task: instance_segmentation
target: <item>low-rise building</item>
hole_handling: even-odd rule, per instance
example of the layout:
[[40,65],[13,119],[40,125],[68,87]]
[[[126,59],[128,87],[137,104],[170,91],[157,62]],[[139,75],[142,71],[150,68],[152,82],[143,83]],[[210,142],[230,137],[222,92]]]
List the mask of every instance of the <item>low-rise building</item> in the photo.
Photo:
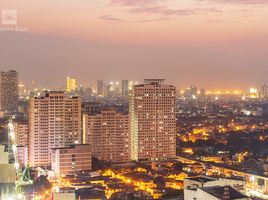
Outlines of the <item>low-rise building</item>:
[[195,190],[191,190],[191,192],[185,198],[185,199],[190,200],[222,200],[226,199],[231,200],[249,200],[250,198],[244,195],[233,188],[229,186],[211,186],[213,187],[198,188]]
[[18,145],[29,146],[29,126],[28,122],[17,122],[14,127],[16,135],[16,144]]
[[196,163],[198,162],[191,164],[187,165],[187,167],[185,167],[185,169],[186,171],[194,173],[199,174],[203,173],[205,169],[203,165],[200,163]]
[[26,146],[17,146],[17,153],[18,161],[21,166],[26,167],[28,164],[28,147]]
[[4,145],[0,145],[0,199],[5,199],[4,195],[8,193],[12,193],[15,188],[16,174],[16,170],[14,164],[10,164],[9,161],[8,150],[7,152]]
[[173,189],[180,190],[183,188],[183,182],[181,181],[175,180],[171,178],[167,178],[166,180],[165,178],[165,188],[169,188]]
[[76,200],[75,190],[71,188],[64,188],[60,189],[58,192],[54,192],[53,195],[53,200]]
[[184,195],[185,199],[189,200],[194,199],[198,192],[200,193],[200,189],[204,188],[215,187],[215,186],[222,187],[229,186],[231,187],[239,193],[244,194],[245,194],[245,184],[246,184],[244,180],[234,179],[220,178],[216,178],[205,176],[200,176],[196,177],[186,178],[184,181]]
[[180,172],[178,173],[172,173],[167,177],[170,178],[171,178],[175,180],[181,181],[188,177],[188,176],[189,175],[184,172]]
[[63,176],[71,174],[75,174],[81,171],[86,170],[90,170],[92,166],[91,149],[90,145],[86,144],[81,144],[77,145],[72,145],[68,147],[54,148],[52,150],[52,170],[55,171],[56,176],[60,176],[59,175]]
[[4,145],[0,145],[0,155],[1,153],[0,160],[0,164],[8,164],[9,160],[9,154],[7,150],[6,150]]
[[222,156],[218,156],[214,155],[216,156],[201,156],[201,161],[206,162],[212,162],[219,163],[223,163]]

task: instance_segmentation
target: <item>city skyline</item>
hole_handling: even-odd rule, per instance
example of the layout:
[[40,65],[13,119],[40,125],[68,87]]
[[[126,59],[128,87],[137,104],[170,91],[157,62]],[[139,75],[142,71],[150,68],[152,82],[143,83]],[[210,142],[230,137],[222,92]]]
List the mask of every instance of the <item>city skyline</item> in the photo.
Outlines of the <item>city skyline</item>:
[[[26,90],[30,90],[28,89],[35,90],[40,92],[51,91],[64,91],[68,93],[74,93],[80,90],[85,90],[90,89],[94,93],[100,96],[105,96],[107,91],[112,90],[110,91],[121,92],[123,95],[123,89],[125,93],[126,87],[126,80],[128,84],[128,90],[132,90],[133,86],[143,82],[146,78],[138,80],[122,79],[114,80],[108,79],[110,80],[95,80],[89,84],[82,84],[76,77],[72,77],[71,79],[75,84],[73,90],[69,91],[70,84],[70,77],[65,77],[65,83],[63,82],[56,86],[41,87],[39,84],[32,80],[30,83],[26,83],[20,80],[19,87],[22,93],[21,94],[26,92],[21,89]],[[267,82],[263,82],[258,85],[256,83],[247,86],[239,87],[223,87],[221,88],[213,86],[203,87],[200,85],[189,84],[181,85],[177,86],[171,83],[169,79],[163,79],[176,87],[181,94],[185,93],[188,90],[193,87],[197,87],[196,88],[199,95],[204,89],[206,94],[236,94],[234,95],[249,94],[251,89],[257,90],[258,93],[262,93],[263,87],[267,87]],[[100,81],[102,86],[98,85]],[[157,77],[153,79],[158,79]],[[123,96],[128,96],[124,94]]]
[[[175,86],[199,85],[204,88],[212,85],[218,88],[246,88],[259,85],[266,81],[266,75],[268,71],[265,53],[268,49],[266,45],[268,29],[261,23],[267,15],[268,2],[260,0],[239,1],[223,0],[212,1],[206,0],[172,1],[168,0],[117,0],[85,1],[81,0],[74,2],[68,1],[64,5],[51,1],[42,2],[34,1],[27,1],[26,5],[18,1],[9,1],[5,0],[1,2],[1,9],[15,9],[17,13],[17,26],[26,28],[25,32],[4,30],[5,26],[0,24],[1,33],[0,42],[1,40],[0,54],[2,58],[0,63],[1,69],[6,70],[12,68],[20,72],[22,80],[35,80],[41,87],[54,87],[62,83],[65,77],[70,76],[76,77],[83,85],[95,83],[95,79],[127,79],[134,80],[142,78],[166,78]],[[41,9],[46,13],[50,14],[40,14]]]
[[124,200],[180,199],[185,200],[243,200],[268,199],[268,58],[268,27],[265,22],[268,17],[268,0],[61,0],[1,0],[0,7],[0,200],[85,200],[89,199]]

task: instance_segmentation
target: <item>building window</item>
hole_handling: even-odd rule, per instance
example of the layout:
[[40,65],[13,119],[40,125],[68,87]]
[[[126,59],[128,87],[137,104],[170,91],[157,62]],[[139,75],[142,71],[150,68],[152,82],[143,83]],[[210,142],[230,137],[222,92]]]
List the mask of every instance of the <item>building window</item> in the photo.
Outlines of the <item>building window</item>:
[[74,153],[72,156],[72,162],[76,162],[76,159]]

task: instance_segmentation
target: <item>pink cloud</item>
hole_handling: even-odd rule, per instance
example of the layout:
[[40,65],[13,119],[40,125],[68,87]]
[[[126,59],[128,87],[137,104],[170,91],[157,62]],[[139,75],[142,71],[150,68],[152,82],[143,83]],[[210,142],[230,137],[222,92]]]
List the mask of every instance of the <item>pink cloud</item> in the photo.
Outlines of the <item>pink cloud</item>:
[[268,0],[209,0],[207,1],[216,2],[226,3],[239,4],[268,4]]
[[163,0],[111,0],[111,4],[116,5],[130,6],[134,6],[149,5],[157,3]]
[[114,17],[110,15],[105,15],[98,17],[103,20],[110,21],[115,21],[120,22],[118,21],[123,21],[125,20],[115,17]]
[[111,5],[117,5],[131,7],[127,11],[131,13],[136,13],[148,15],[149,14],[157,14],[165,16],[172,15],[190,15],[194,14],[194,11],[190,9],[174,9],[168,8],[168,7],[161,4],[161,2],[167,1],[165,0],[112,0],[110,1]]
[[158,14],[167,16],[170,15],[190,15],[194,14],[194,11],[189,9],[170,9],[166,7],[162,6],[152,6],[148,7],[137,7],[129,10],[129,12],[134,13],[152,14]]
[[135,22],[143,22],[144,23],[149,22],[162,21],[170,20],[170,18],[164,17],[163,18],[159,18],[147,19],[139,20]]
[[[110,0],[110,5],[114,6],[118,6],[125,7],[127,13],[137,14],[146,18],[146,17],[150,17],[147,19],[142,19],[143,21],[148,22],[152,21],[157,21],[157,19],[162,19],[171,16],[184,16],[197,15],[201,13],[223,13],[224,9],[221,7],[219,8],[215,7],[211,7],[212,4],[215,5],[214,3],[229,4],[247,4],[251,5],[258,4],[268,4],[268,0],[194,0],[197,2],[202,1],[208,4],[204,7],[195,7],[195,6],[188,8],[178,7],[184,4],[179,4],[180,0]],[[169,4],[169,2],[173,2],[178,1],[177,7],[171,6],[173,4]],[[149,18],[153,15],[153,19]]]

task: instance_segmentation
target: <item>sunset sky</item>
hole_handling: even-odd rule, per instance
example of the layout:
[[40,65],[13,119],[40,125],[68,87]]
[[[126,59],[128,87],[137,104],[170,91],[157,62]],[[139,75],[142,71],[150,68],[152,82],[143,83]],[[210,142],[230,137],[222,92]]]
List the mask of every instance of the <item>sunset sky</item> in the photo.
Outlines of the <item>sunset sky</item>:
[[[245,88],[253,86],[258,86],[268,81],[268,0],[11,0],[1,0],[0,9],[16,9],[18,16],[18,26],[27,28],[28,32],[4,31],[0,32],[0,68],[5,70],[10,68],[17,69],[20,73],[22,81],[26,83],[33,79],[41,86],[50,86],[63,85],[66,76],[74,76],[84,85],[94,84],[97,79],[112,80],[121,79],[166,78],[168,82],[180,87],[184,87],[193,84],[201,87],[214,88]],[[0,31],[4,27],[0,22]]]

